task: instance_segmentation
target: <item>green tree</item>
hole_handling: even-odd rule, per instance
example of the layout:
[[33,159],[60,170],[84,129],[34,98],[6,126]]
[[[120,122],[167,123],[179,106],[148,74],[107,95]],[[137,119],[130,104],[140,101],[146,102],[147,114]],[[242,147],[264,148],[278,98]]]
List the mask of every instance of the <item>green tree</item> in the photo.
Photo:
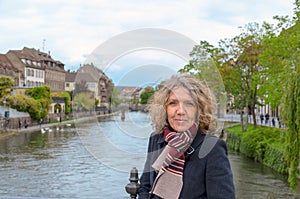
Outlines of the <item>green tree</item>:
[[118,89],[114,87],[112,90],[111,98],[110,99],[111,105],[116,107],[120,105],[121,101],[119,97],[119,93]]
[[2,98],[6,95],[10,93],[6,93],[8,92],[6,91],[14,85],[14,81],[10,78],[6,76],[1,76],[0,79],[0,98]]
[[300,119],[300,57],[298,54],[297,60],[297,64],[295,65],[295,69],[290,76],[289,83],[287,89],[286,101],[285,105],[286,115],[288,127],[288,133],[285,137],[286,149],[286,155],[287,161],[289,168],[289,176],[288,180],[291,186],[292,190],[296,190],[297,186],[299,182],[298,178],[300,177]]
[[143,104],[147,104],[148,100],[154,93],[155,92],[153,87],[152,86],[149,86],[145,87],[143,92],[141,93],[140,98],[141,99],[140,103]]
[[[50,108],[50,106],[52,102],[50,87],[48,86],[39,86],[41,87],[36,87],[26,90],[26,94],[33,98],[33,99],[37,101],[38,106],[37,108],[35,104],[32,108],[33,110],[38,109],[37,116],[32,117],[36,119],[44,118],[47,114]],[[42,109],[40,112],[40,108],[42,108]]]
[[51,93],[51,97],[59,97],[64,99],[65,107],[65,114],[69,114],[71,111],[72,102],[71,99],[71,92],[54,92],[56,93]]
[[193,74],[205,81],[209,88],[211,89],[215,96],[218,104],[217,109],[217,115],[221,117],[225,114],[226,96],[225,88],[222,79],[221,75],[218,69],[219,66],[222,61],[222,56],[225,55],[221,53],[220,48],[217,48],[205,41],[200,41],[200,44],[195,46],[190,54],[191,59],[187,65],[182,69],[178,72],[188,72]]
[[[226,90],[226,91],[234,100],[234,106],[242,113],[245,108],[250,110],[246,112],[247,115],[251,113],[255,125],[256,125],[255,106],[257,103],[257,95],[259,86],[262,82],[260,74],[260,66],[258,63],[258,57],[262,50],[261,42],[264,35],[267,34],[267,26],[261,26],[257,23],[248,23],[244,28],[241,34],[231,39],[224,39],[219,42],[219,47],[215,47],[204,41],[200,41],[200,45],[196,45],[191,53],[191,62],[182,70],[195,73],[207,82],[208,86],[214,91],[219,105],[223,103],[225,96],[221,93],[225,93],[225,89],[223,88],[222,77]],[[243,124],[243,116],[241,113],[241,121],[243,130],[247,129],[247,124],[248,120],[246,120],[246,125]],[[215,74],[219,74],[219,70],[222,78],[218,78]]]
[[289,170],[289,175],[288,180],[292,189],[296,191],[297,184],[299,183],[300,169],[300,91],[300,48],[299,50],[300,42],[300,0],[295,0],[295,15],[293,19],[289,19],[288,17],[281,17],[275,16],[274,18],[279,21],[278,25],[275,29],[280,30],[276,33],[275,30],[271,38],[265,38],[265,50],[260,59],[262,64],[266,66],[265,75],[268,80],[264,86],[268,93],[266,97],[266,101],[277,106],[281,105],[282,109],[281,110],[282,115],[280,117],[283,122],[287,124],[288,130],[283,139],[286,144],[285,154]]
[[259,65],[261,66],[260,75],[265,81],[260,86],[259,95],[264,99],[266,103],[270,104],[273,111],[277,106],[281,107],[281,120],[287,124],[288,130],[284,137],[284,141],[286,145],[285,155],[289,169],[289,181],[292,189],[295,190],[298,184],[300,159],[300,140],[299,136],[300,128],[299,119],[300,115],[299,108],[299,86],[300,76],[299,65],[300,61],[299,56],[300,52],[299,48],[300,44],[300,28],[299,17],[300,5],[299,1],[295,1],[295,16],[292,20],[288,18],[288,16],[283,17],[275,16],[274,18],[278,20],[277,25],[273,27],[269,26],[269,32],[268,37],[264,37],[263,42],[262,40],[263,51],[259,56]]
[[26,89],[26,94],[31,96],[33,98],[37,100],[44,99],[51,99],[51,96],[50,87],[46,85],[44,86],[35,87],[27,90]]
[[291,39],[286,33],[286,29],[289,29],[292,23],[293,22],[286,17],[281,17],[275,16],[274,18],[278,20],[277,26],[270,28],[270,32],[269,37],[265,37],[261,44],[264,46],[264,50],[259,56],[259,63],[263,66],[263,70],[260,71],[261,75],[266,80],[260,86],[260,95],[262,99],[264,99],[265,103],[271,105],[271,109],[274,110],[282,104],[282,95],[285,91],[286,85],[291,71],[290,68],[290,64],[287,63],[291,56],[294,56],[295,44],[296,46],[298,42],[296,38]]
[[83,110],[88,111],[93,109],[95,102],[93,95],[93,93],[91,92],[83,92],[76,94],[74,97],[74,102],[79,110]]
[[45,116],[46,113],[42,111],[42,113],[40,112],[41,102],[32,98],[31,98],[24,96],[11,96],[11,95],[7,97],[7,102],[10,106],[10,107],[15,109],[21,112],[27,112],[30,116],[32,119],[36,119],[37,120]]

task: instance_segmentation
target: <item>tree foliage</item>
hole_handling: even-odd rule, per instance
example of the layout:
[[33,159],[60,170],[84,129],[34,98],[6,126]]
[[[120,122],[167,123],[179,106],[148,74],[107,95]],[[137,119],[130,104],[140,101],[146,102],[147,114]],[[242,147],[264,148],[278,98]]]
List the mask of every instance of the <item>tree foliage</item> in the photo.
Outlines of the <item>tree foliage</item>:
[[265,75],[267,76],[268,80],[264,86],[268,93],[265,100],[274,106],[281,105],[281,120],[288,126],[288,131],[283,138],[285,143],[285,154],[289,170],[289,175],[288,180],[292,189],[295,190],[299,181],[298,179],[300,175],[300,133],[300,47],[300,2],[297,0],[295,2],[296,7],[295,10],[295,16],[291,21],[286,17],[275,17],[279,22],[277,27],[282,30],[278,34],[266,39],[264,42],[267,47],[261,57],[261,63],[266,66]]
[[31,96],[33,98],[37,100],[44,99],[51,99],[50,92],[51,94],[50,89],[50,87],[46,85],[44,86],[35,87],[27,90],[26,89],[26,94]]
[[226,97],[225,88],[222,79],[221,75],[218,69],[222,61],[223,55],[220,48],[217,48],[205,41],[200,41],[200,44],[195,46],[190,54],[191,59],[187,65],[185,65],[183,69],[179,70],[179,72],[187,72],[193,74],[203,80],[204,80],[207,85],[215,96],[218,104],[217,111],[217,115],[221,117],[225,114]]
[[74,101],[75,105],[79,111],[80,110],[88,111],[93,109],[95,103],[94,99],[93,94],[92,92],[83,92],[79,93],[74,96]]
[[[255,110],[255,106],[258,102],[257,99],[259,86],[263,80],[260,75],[261,66],[258,63],[258,57],[262,50],[261,40],[268,33],[268,26],[261,26],[257,23],[249,23],[244,27],[244,31],[239,35],[231,39],[224,39],[219,42],[219,47],[215,47],[205,41],[201,41],[200,44],[195,46],[190,54],[191,55],[191,59],[188,65],[186,65],[182,71],[196,73],[201,78],[205,80],[210,88],[214,91],[219,105],[226,99],[221,95],[216,95],[226,91],[234,103],[234,108],[239,110],[242,113],[245,108],[250,110],[245,113],[250,114],[254,117],[253,121],[256,122]],[[223,78],[225,88],[221,87],[223,86],[222,78]],[[222,77],[218,78],[219,71]],[[241,114],[241,122],[243,123],[243,119]],[[247,126],[242,125],[245,130]]]
[[[44,118],[47,114],[50,108],[52,101],[50,87],[46,85],[42,86],[36,87],[26,90],[26,92],[25,93],[37,101],[38,101],[39,106],[38,109],[39,113],[37,115],[39,116],[32,116],[31,114],[31,117],[35,119]],[[37,107],[32,107],[35,108]]]
[[155,92],[153,87],[152,86],[149,86],[145,87],[143,92],[141,93],[140,98],[141,99],[140,103],[143,104],[147,104],[148,100],[154,93]]
[[47,113],[44,109],[42,112],[40,111],[41,103],[39,100],[35,100],[35,99],[24,96],[11,96],[11,95],[7,97],[7,102],[10,106],[10,107],[15,109],[21,112],[27,112],[30,116],[32,119],[36,119],[37,120],[44,117]]
[[120,105],[121,101],[119,97],[118,98],[119,94],[119,93],[118,89],[114,88],[113,88],[110,100],[111,104],[112,105],[116,107]]
[[[281,119],[288,125],[288,133],[284,134],[286,146],[285,154],[288,161],[289,173],[289,182],[294,191],[298,183],[300,163],[300,134],[299,124],[300,112],[299,104],[300,98],[300,71],[299,67],[300,63],[300,0],[295,0],[295,15],[292,20],[287,16],[275,16],[277,24],[271,24],[264,22],[261,26],[257,23],[251,23],[247,24],[239,35],[231,39],[224,39],[219,42],[219,47],[215,47],[202,40],[199,45],[195,46],[191,54],[191,60],[181,71],[186,72],[195,73],[201,77],[207,76],[207,57],[210,56],[213,62],[218,68],[222,76],[228,97],[232,97],[234,104],[234,108],[242,110],[248,109],[253,117],[254,125],[256,121],[255,112],[255,107],[270,104],[273,111],[280,106]],[[242,128],[245,130],[242,117],[241,116]],[[263,104],[258,100],[263,99]]]
[[69,114],[71,111],[72,106],[71,95],[73,95],[69,92],[54,92],[56,93],[51,93],[51,97],[59,97],[64,99],[65,107],[65,114]]
[[11,88],[14,84],[14,81],[9,77],[5,76],[1,76],[0,79],[0,98],[4,97],[6,95],[10,93],[7,93],[7,89]]

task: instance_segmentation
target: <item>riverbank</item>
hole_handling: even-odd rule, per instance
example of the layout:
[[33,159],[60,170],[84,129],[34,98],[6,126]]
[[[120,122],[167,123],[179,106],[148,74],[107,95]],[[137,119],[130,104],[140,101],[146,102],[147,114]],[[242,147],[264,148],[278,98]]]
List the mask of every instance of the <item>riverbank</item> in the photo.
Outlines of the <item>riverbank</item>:
[[12,129],[8,128],[4,129],[5,128],[0,129],[0,140],[3,139],[7,139],[8,137],[17,135],[21,133],[25,133],[30,132],[40,131],[43,129],[50,129],[54,128],[71,127],[69,126],[75,127],[75,122],[79,122],[79,123],[91,120],[96,118],[99,119],[113,116],[119,114],[119,112],[113,112],[113,113],[97,115],[89,116],[73,119],[69,119],[59,122],[43,124],[40,125],[40,124],[31,125],[26,128],[24,127],[17,129]]
[[275,128],[267,127],[259,127],[255,128],[251,125],[249,126],[247,131],[243,132],[242,133],[240,125],[226,128],[227,138],[227,144],[229,148],[242,153],[248,157],[252,158],[273,169],[282,174],[288,174],[288,169],[286,161],[284,155],[284,147],[281,142],[281,136],[284,130]]
[[[291,176],[289,165],[288,165],[285,153],[286,148],[285,143],[282,138],[285,133],[286,133],[286,129],[273,128],[264,126],[259,126],[255,128],[253,125],[249,125],[247,131],[243,132],[240,125],[227,128],[225,130],[227,134],[227,144],[229,148],[241,153],[252,159],[261,163],[273,169],[277,172],[285,175],[291,178],[290,174]],[[292,177],[300,180],[300,175],[292,176]],[[299,167],[300,170],[300,164]]]

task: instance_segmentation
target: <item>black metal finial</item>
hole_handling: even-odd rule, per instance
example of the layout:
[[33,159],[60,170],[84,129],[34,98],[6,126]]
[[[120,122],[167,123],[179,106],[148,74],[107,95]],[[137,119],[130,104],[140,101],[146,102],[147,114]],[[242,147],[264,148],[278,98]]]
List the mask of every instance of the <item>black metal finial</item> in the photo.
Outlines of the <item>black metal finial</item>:
[[127,193],[130,194],[131,199],[136,199],[140,185],[138,182],[139,178],[138,177],[138,171],[136,167],[133,167],[131,170],[130,174],[130,178],[129,179],[130,183],[128,183],[125,187]]

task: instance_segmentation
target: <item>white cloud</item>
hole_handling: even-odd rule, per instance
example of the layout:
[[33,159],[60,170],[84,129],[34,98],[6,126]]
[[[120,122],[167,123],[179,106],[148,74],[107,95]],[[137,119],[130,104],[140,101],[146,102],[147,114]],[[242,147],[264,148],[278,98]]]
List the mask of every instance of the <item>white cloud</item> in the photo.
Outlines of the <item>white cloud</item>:
[[222,0],[190,0],[186,1],[172,0],[166,0],[162,1],[158,0],[151,1],[141,0],[118,0],[114,1],[106,0],[76,0],[72,1],[66,0],[17,0],[13,1],[7,0],[0,0],[0,53],[5,53],[11,49],[21,49],[25,46],[39,49],[43,49],[43,39],[46,39],[45,46],[45,51],[51,51],[53,58],[62,61],[68,67],[74,66],[84,62],[88,54],[105,41],[115,36],[124,32],[141,28],[160,28],[172,30],[187,36],[196,42],[201,40],[205,40],[215,45],[221,39],[233,37],[239,33],[238,26],[242,26],[250,22],[255,22],[270,21],[274,15],[287,15],[292,16],[293,10],[293,0],[255,0],[251,1],[237,0],[228,1]]

